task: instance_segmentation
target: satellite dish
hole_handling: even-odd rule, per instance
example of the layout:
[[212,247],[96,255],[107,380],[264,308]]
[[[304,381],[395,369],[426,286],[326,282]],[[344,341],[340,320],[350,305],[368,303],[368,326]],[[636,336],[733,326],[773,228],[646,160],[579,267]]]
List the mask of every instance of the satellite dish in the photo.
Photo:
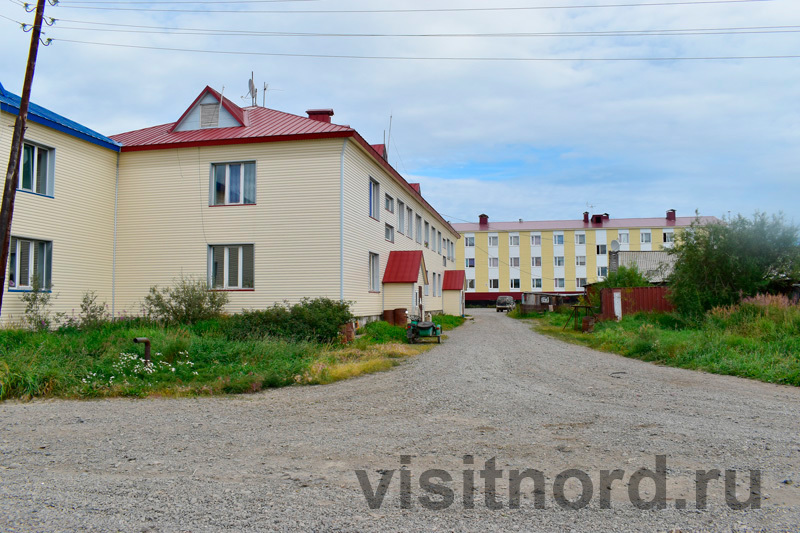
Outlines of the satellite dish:
[[613,252],[618,252],[620,249],[620,245],[618,241],[616,240],[612,240],[610,244],[611,250]]
[[256,93],[256,90],[252,78],[248,80],[249,94],[249,95],[254,97]]

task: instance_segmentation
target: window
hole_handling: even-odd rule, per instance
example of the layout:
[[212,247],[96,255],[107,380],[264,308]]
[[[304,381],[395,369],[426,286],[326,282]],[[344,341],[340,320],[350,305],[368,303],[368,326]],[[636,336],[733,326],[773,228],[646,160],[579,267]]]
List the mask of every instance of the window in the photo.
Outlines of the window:
[[394,229],[391,225],[387,224],[385,226],[385,239],[390,242],[394,242]]
[[554,237],[554,245],[563,245],[564,243],[564,235],[562,234],[554,234],[553,239]]
[[18,189],[43,195],[47,195],[51,196],[53,187],[52,180],[52,170],[54,166],[52,159],[53,150],[36,145],[25,143],[23,146],[21,166],[18,185]]
[[520,287],[520,279],[516,278],[517,279],[510,279],[510,288],[513,289],[519,289]]
[[378,182],[370,177],[369,184],[369,216],[376,219],[379,219],[379,209],[380,203],[379,193],[380,187]]
[[[424,285],[424,296],[428,296],[429,294],[429,284],[426,282]],[[426,270],[426,279],[430,279],[430,276],[429,271]]]
[[667,231],[663,232],[663,242],[666,243],[670,243],[674,242],[674,232],[668,231],[670,232]]
[[651,234],[648,230],[648,232],[641,232],[640,237],[641,243],[650,243],[651,241]]
[[629,233],[627,232],[620,232],[618,236],[618,242],[621,244],[628,244],[629,242]]
[[512,235],[510,236],[509,237],[509,245],[512,246],[519,246],[519,236],[517,235]]
[[398,233],[405,233],[405,207],[402,201],[398,200]]
[[601,244],[596,246],[596,249],[597,255],[605,255],[607,252],[607,248],[605,244]]
[[586,264],[586,256],[576,256],[576,266],[585,266]]
[[430,241],[430,227],[428,222],[426,221],[424,224],[424,232],[425,230],[424,237],[425,235],[424,242],[424,246],[428,248]]
[[51,279],[52,257],[52,242],[11,237],[9,252],[9,281],[8,286],[9,290],[33,290],[34,280],[38,280],[41,289],[50,289],[52,285]]
[[407,235],[409,238],[413,238],[413,226],[412,228],[413,220],[413,211],[411,207],[407,207],[406,210],[406,218],[408,226],[408,230]]
[[451,260],[455,260],[455,244],[452,240],[451,242],[448,238],[448,244],[450,252],[450,256]]
[[542,279],[540,278],[532,278],[532,288],[536,289],[537,288],[541,289],[542,287]]
[[[442,254],[442,241],[443,243],[442,235],[440,231],[436,231],[437,239],[437,244],[438,250],[436,251],[440,254]],[[446,253],[450,251],[446,249]],[[450,253],[446,254],[449,255],[449,254]]]
[[379,254],[373,253],[369,253],[369,292],[380,292],[380,267]]
[[563,267],[565,263],[565,259],[564,256],[554,256],[554,266],[559,267]]
[[436,297],[437,295],[437,289],[438,285],[437,280],[437,273],[433,273],[432,281],[433,283],[433,296]]
[[608,273],[608,267],[604,266],[599,266],[601,267],[597,267],[597,273],[598,277],[602,277],[603,278],[607,277]]
[[209,275],[208,286],[214,289],[232,290],[239,289],[254,289],[254,245],[248,245],[213,245],[208,248]]
[[585,245],[585,234],[581,233],[576,233],[575,236],[575,244],[578,245]]
[[499,266],[499,258],[495,257],[489,257],[489,268],[498,268]]
[[256,203],[256,167],[254,162],[212,164],[212,192],[211,205],[244,205]]
[[475,279],[467,279],[467,289],[475,289]]
[[221,104],[213,103],[215,104],[200,104],[200,128],[214,128],[218,126],[219,120],[219,115]]
[[498,241],[498,236],[491,236],[491,234],[488,238],[488,246],[491,247],[497,247],[498,245],[499,239]]
[[541,267],[542,265],[542,257],[540,256],[533,256],[532,259],[531,266],[534,267]]
[[563,278],[555,278],[554,283],[555,288],[565,288],[565,279]]
[[510,267],[519,268],[520,264],[520,260],[519,257],[510,257],[509,260],[509,265]]
[[466,258],[465,263],[465,268],[474,268],[475,266],[475,259],[473,258]]
[[474,236],[469,236],[471,237],[465,237],[465,247],[474,247],[475,245]]
[[576,287],[581,288],[581,287],[585,287],[587,283],[587,279],[585,278],[576,278]]
[[416,221],[415,219],[416,225],[416,242],[421,244],[422,242],[422,219],[420,215],[416,215]]
[[539,234],[534,234],[536,235],[531,235],[531,245],[534,246],[541,246],[541,235]]
[[385,197],[385,209],[390,212],[394,214],[394,198],[388,194],[386,194]]
[[489,288],[492,289],[499,289],[499,279],[490,279],[489,282]]

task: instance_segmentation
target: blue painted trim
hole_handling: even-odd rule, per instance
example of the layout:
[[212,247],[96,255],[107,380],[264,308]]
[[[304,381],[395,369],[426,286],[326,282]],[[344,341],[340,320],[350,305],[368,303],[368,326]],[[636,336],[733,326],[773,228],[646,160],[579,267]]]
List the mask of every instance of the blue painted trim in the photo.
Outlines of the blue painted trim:
[[[37,114],[36,111],[31,109],[28,114],[28,120],[34,122],[77,138],[108,149],[117,152],[121,152],[121,145],[112,141],[105,141],[96,137],[86,134],[75,129],[57,122],[45,118]],[[0,109],[14,115],[18,115],[19,108],[0,101]]]
[[[31,289],[13,289],[9,288],[6,292],[13,293],[26,293],[35,292]],[[49,290],[41,290],[38,292],[48,293],[52,293],[52,289],[47,289]]]
[[17,192],[20,193],[24,193],[36,196],[47,198],[54,199],[54,195],[48,195],[35,192],[23,189],[17,188]]

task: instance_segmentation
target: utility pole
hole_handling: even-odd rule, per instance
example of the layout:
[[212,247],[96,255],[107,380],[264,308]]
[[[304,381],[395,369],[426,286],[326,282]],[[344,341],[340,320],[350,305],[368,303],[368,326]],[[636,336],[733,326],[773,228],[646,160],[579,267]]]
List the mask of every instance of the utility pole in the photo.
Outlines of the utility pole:
[[15,122],[8,167],[0,211],[0,239],[2,239],[2,246],[0,250],[0,315],[2,311],[2,303],[7,272],[7,265],[9,254],[11,225],[19,172],[23,138],[26,127],[30,96],[44,15],[45,0],[37,0],[35,19],[31,34],[31,41],[22,94],[20,100],[19,112]]

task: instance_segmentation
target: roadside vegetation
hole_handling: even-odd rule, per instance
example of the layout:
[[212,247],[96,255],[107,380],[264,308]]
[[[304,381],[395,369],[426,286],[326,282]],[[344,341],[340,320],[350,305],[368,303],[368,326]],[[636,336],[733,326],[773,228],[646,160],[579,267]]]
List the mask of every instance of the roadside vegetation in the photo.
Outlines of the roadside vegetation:
[[[221,314],[226,301],[225,293],[207,291],[203,281],[183,279],[166,289],[153,288],[144,302],[141,315],[111,321],[106,306],[92,293],[87,293],[79,313],[69,316],[53,316],[48,311],[50,293],[29,293],[27,297],[33,300],[32,310],[17,327],[0,330],[0,399],[46,397],[183,396],[255,392],[265,388],[301,384],[324,384],[390,368],[428,348],[405,344],[405,329],[380,322],[369,324],[354,342],[344,343],[339,328],[353,319],[347,303],[321,298],[228,316]],[[152,347],[151,364],[144,363],[144,345],[133,343],[135,337],[149,337]]]
[[[563,329],[569,318],[569,313],[552,313],[521,316],[518,310],[509,316],[520,318],[536,318],[535,329],[546,334],[595,348],[666,365],[755,379],[768,382],[800,386],[800,307],[786,296],[800,279],[800,229],[779,215],[770,217],[758,212],[750,219],[740,216],[723,222],[701,226],[696,224],[680,235],[677,244],[670,252],[676,256],[675,270],[669,278],[670,298],[676,306],[675,313],[640,313],[623,317],[621,321],[597,322],[592,333],[582,333],[571,328]],[[604,287],[625,287],[642,285],[639,273],[628,270],[606,280]]]

